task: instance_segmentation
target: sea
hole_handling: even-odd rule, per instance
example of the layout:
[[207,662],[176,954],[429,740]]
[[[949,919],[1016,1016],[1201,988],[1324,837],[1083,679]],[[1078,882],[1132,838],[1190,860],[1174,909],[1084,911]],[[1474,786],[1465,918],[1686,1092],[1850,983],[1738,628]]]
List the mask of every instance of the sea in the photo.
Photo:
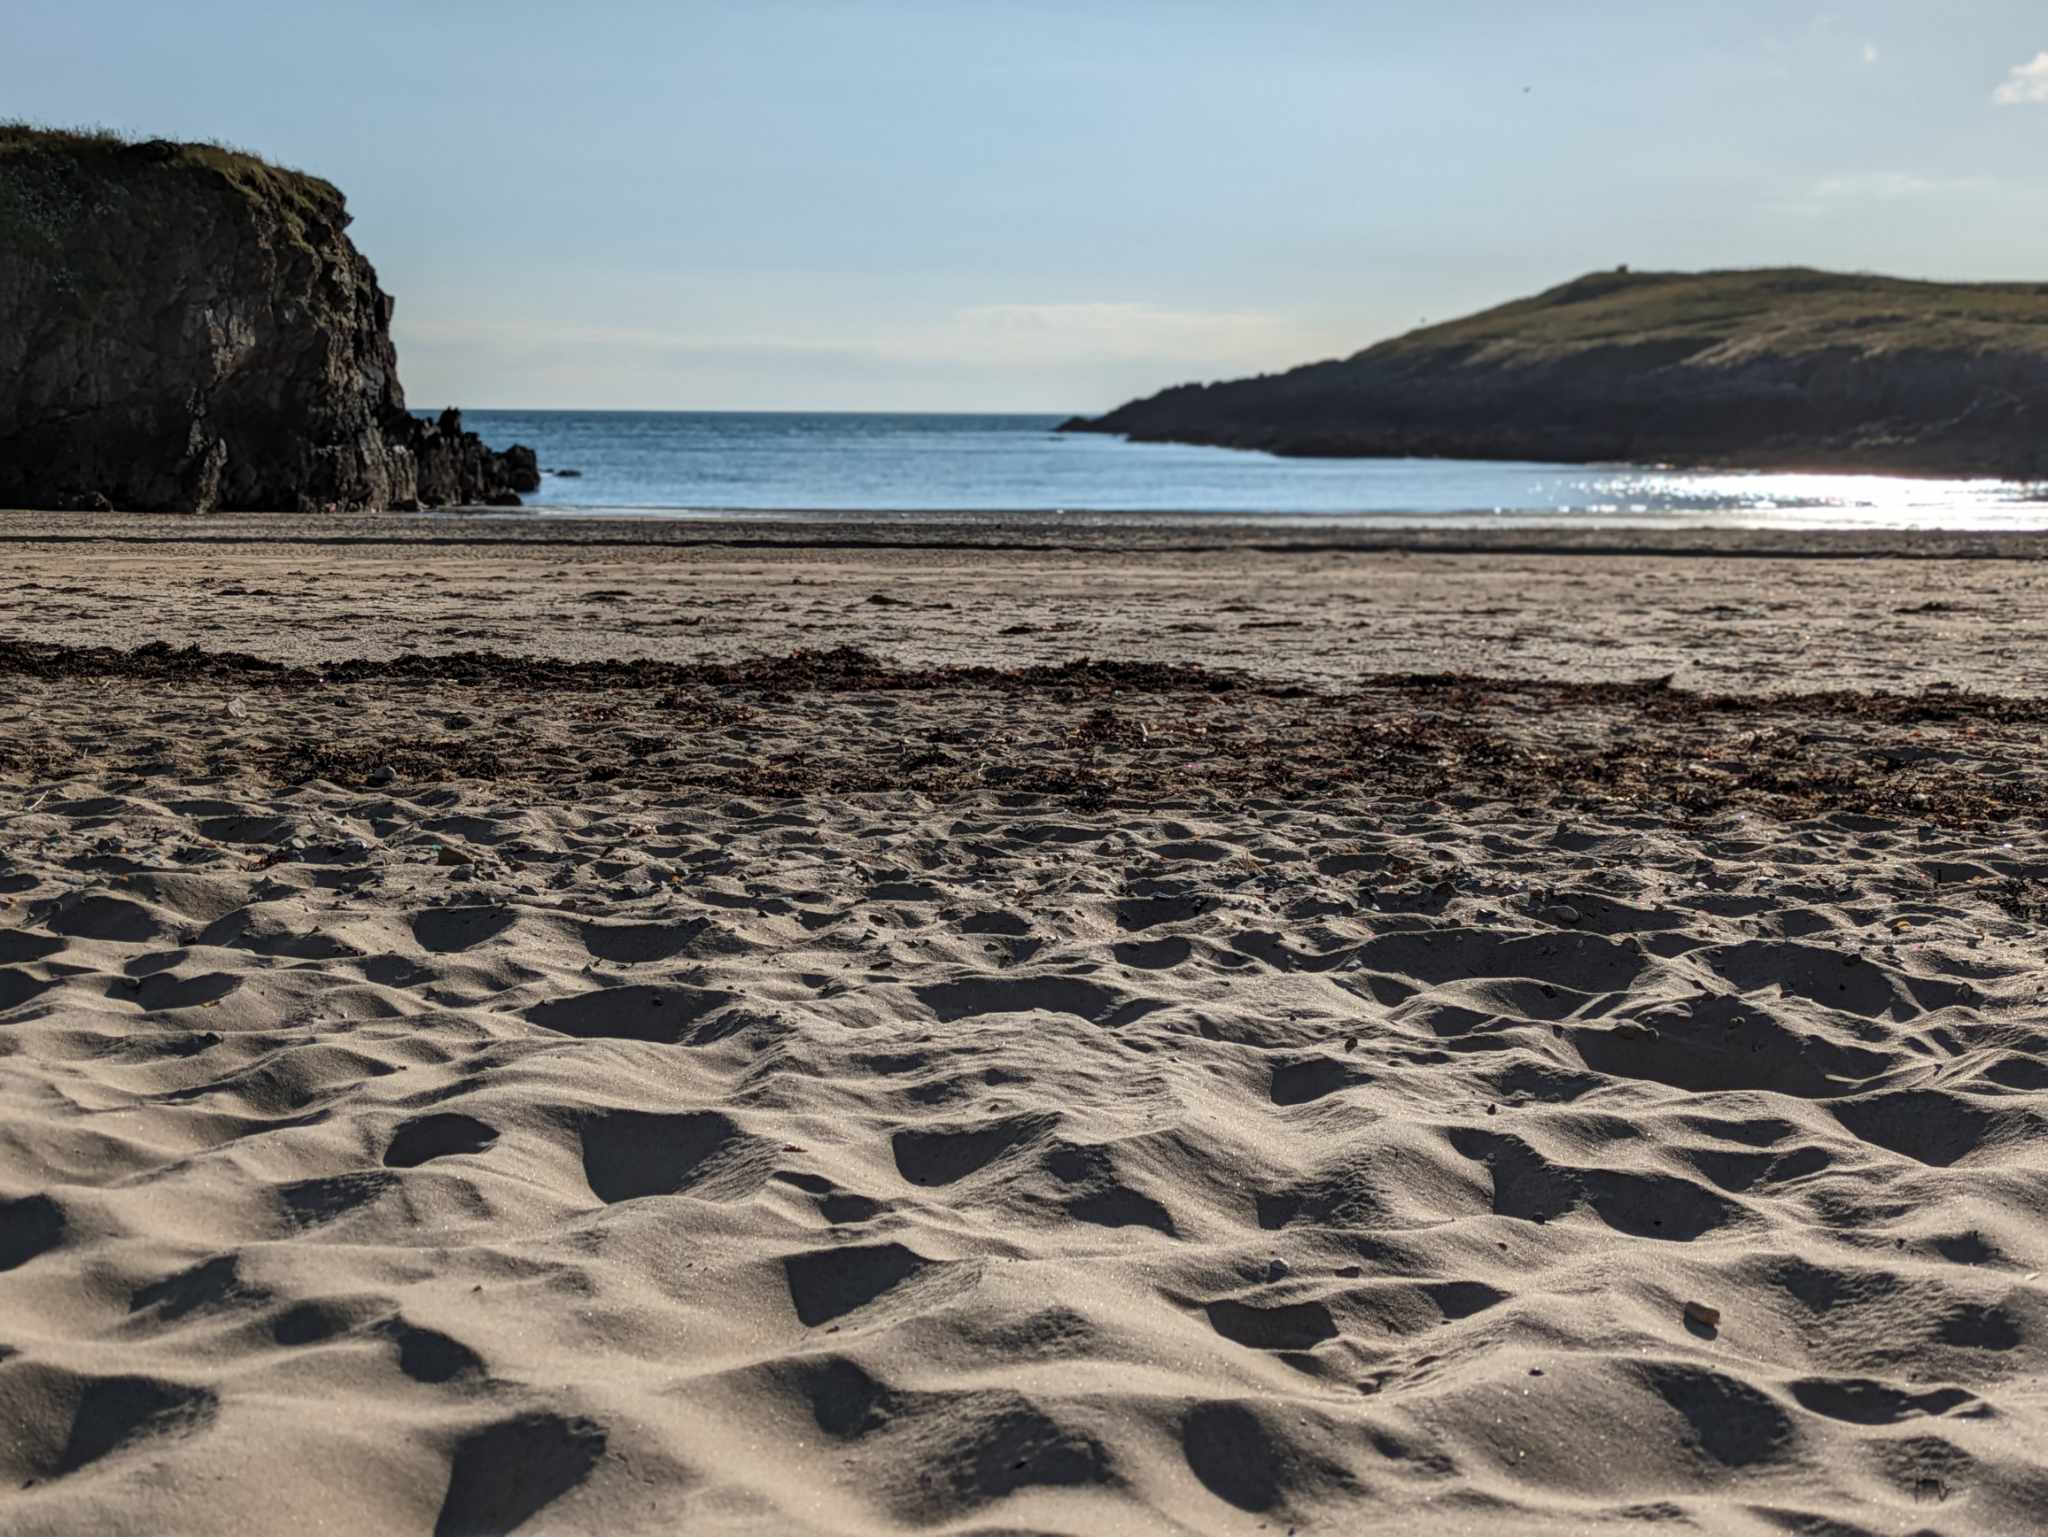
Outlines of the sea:
[[1055,415],[470,410],[464,422],[496,448],[519,442],[535,447],[544,472],[542,489],[526,498],[534,515],[723,519],[749,516],[872,521],[976,521],[1101,526],[1219,521],[1295,527],[1363,526],[1512,527],[1564,526],[1993,531],[2048,530],[2048,486],[2001,481],[1682,470],[1628,465],[1574,466],[1447,460],[1315,460],[1215,448],[1130,443],[1095,434],[1059,434]]

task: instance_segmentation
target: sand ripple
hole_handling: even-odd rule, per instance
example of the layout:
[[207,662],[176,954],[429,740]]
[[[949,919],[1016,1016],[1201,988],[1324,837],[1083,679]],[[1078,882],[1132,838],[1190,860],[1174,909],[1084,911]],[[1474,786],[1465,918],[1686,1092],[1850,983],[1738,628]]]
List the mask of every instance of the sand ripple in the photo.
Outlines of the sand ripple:
[[0,1505],[20,1530],[270,1528],[279,1509],[323,1510],[326,1530],[1237,1531],[1427,1522],[1531,1531],[1654,1518],[1731,1531],[2027,1530],[2048,1506],[2047,1065],[2036,928],[2002,896],[2048,872],[2037,833],[1942,833],[1868,817],[1701,820],[1358,797],[1093,807],[1025,797],[511,798],[490,786],[248,787],[160,797],[111,779],[12,815],[0,912]]

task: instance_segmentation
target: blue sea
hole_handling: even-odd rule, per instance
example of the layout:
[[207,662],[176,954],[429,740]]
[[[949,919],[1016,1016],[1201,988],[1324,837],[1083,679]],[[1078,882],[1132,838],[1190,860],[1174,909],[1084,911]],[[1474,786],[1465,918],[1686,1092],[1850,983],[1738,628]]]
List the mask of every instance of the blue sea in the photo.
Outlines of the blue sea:
[[702,518],[769,515],[921,521],[962,518],[1092,525],[1218,520],[1289,526],[1621,526],[1991,530],[2048,529],[2048,487],[1996,482],[1422,460],[1304,460],[1222,449],[1132,444],[1105,436],[1056,433],[1057,415],[514,411],[472,410],[464,421],[493,446],[529,443],[546,471],[542,489],[527,499],[538,514]]

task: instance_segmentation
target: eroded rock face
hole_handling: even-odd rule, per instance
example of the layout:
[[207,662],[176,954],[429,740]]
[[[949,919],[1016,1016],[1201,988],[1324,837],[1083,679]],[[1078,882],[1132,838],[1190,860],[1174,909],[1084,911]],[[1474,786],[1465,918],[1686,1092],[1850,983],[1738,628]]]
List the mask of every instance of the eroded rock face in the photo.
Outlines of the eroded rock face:
[[341,193],[327,182],[218,148],[0,128],[0,507],[109,507],[159,511],[376,509],[511,501],[540,482],[531,450],[491,451],[449,410],[430,423],[407,412],[389,331],[393,303],[345,232],[349,219]]

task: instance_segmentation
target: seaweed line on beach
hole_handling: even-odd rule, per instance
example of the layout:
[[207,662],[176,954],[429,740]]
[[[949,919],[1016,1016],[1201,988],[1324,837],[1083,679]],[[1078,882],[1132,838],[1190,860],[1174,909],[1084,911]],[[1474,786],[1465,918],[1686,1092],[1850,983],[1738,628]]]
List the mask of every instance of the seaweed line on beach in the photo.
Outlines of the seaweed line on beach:
[[852,646],[727,662],[561,661],[479,653],[350,660],[301,669],[242,654],[155,645],[127,651],[0,642],[0,674],[47,684],[94,679],[96,708],[158,733],[139,743],[82,729],[62,744],[21,731],[0,735],[0,772],[38,782],[87,757],[129,761],[144,777],[180,757],[282,783],[320,781],[377,788],[465,780],[773,797],[907,792],[932,797],[1043,796],[1090,808],[1215,793],[1241,798],[1341,795],[1623,807],[1691,817],[1744,808],[1786,818],[1847,815],[1980,827],[2048,814],[2047,703],[1937,688],[1903,695],[1848,690],[1762,698],[1686,692],[1663,678],[1631,683],[1527,681],[1430,674],[1369,675],[1347,689],[1323,689],[1167,663],[1088,660],[1018,668],[899,665]]
[[[350,659],[299,667],[249,654],[156,642],[129,650],[0,640],[0,675],[52,681],[77,678],[230,682],[249,687],[287,688],[386,682],[569,691],[705,688],[757,693],[882,692],[970,688],[1007,692],[1247,692],[1283,698],[1343,695],[1294,683],[1265,680],[1203,665],[1089,658],[1012,668],[977,665],[904,666],[857,647],[806,648],[733,662],[674,663],[642,658],[581,661],[476,651]],[[1974,720],[2007,725],[2048,724],[2048,700],[1989,694],[1935,685],[1912,693],[1836,690],[1764,695],[1709,693],[1674,687],[1669,677],[1623,682],[1498,678],[1466,673],[1361,672],[1352,683],[1356,693],[1422,695],[1447,708],[1464,708],[1482,696],[1515,696],[1537,705],[1626,706],[1660,721],[1711,715],[1786,718],[1851,717],[1902,724]]]

